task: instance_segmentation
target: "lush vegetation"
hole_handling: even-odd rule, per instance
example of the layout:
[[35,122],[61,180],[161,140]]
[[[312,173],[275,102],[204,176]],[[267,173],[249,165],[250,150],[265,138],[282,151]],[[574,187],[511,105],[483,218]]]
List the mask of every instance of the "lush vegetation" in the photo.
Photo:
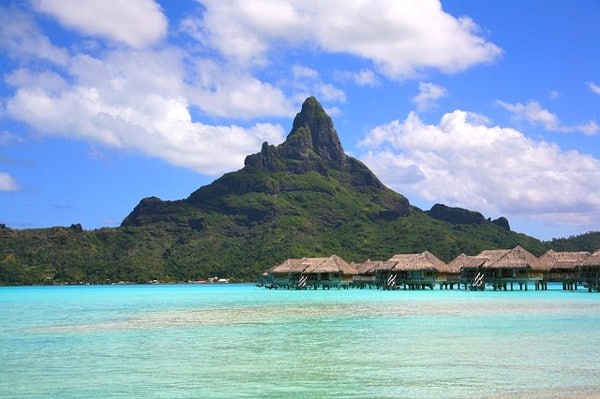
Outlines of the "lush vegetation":
[[121,227],[86,231],[77,225],[44,229],[16,230],[0,225],[0,284],[44,284],[89,282],[97,283],[199,280],[216,276],[240,280],[253,280],[265,270],[287,258],[338,255],[349,261],[363,261],[367,259],[386,259],[397,253],[430,251],[447,262],[462,252],[473,255],[485,249],[514,247],[519,244],[538,256],[550,248],[574,250],[600,247],[599,234],[548,243],[510,231],[506,218],[492,221],[475,212],[441,206],[426,212],[410,206],[406,198],[388,189],[360,162],[344,154],[330,118],[313,98],[306,101],[286,142],[276,147],[265,144],[260,153],[249,156],[243,169],[226,175],[191,194],[189,198],[177,201],[163,201],[154,197],[143,199],[125,219]]
[[4,284],[40,284],[70,282],[108,283],[121,281],[146,282],[154,280],[167,281],[184,281],[219,276],[242,280],[252,280],[269,267],[291,257],[340,255],[349,261],[362,261],[368,259],[386,259],[397,253],[419,252],[427,249],[448,262],[462,251],[473,255],[487,248],[509,248],[520,245],[539,255],[550,247],[533,238],[511,232],[489,223],[475,225],[450,223],[435,220],[416,208],[411,208],[409,215],[390,219],[382,217],[377,205],[346,190],[331,192],[301,190],[275,195],[252,193],[224,200],[229,213],[198,211],[193,217],[118,228],[87,231],[71,228],[56,228],[29,230],[0,229],[0,281]]
[[600,249],[600,232],[591,232],[567,238],[553,239],[549,244],[555,251],[585,251],[592,252]]

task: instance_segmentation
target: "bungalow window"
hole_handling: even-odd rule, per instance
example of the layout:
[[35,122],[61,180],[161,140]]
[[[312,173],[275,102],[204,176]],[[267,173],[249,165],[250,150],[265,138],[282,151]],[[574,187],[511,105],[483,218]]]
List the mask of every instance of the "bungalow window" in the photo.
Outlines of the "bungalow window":
[[501,276],[504,278],[512,278],[514,277],[513,270],[514,269],[501,269]]

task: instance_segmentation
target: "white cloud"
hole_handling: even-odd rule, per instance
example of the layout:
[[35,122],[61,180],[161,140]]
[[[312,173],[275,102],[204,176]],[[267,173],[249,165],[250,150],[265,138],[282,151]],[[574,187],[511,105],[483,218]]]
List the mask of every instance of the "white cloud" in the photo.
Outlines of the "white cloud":
[[286,97],[283,91],[274,85],[260,80],[251,75],[248,71],[208,60],[201,59],[195,61],[193,67],[193,77],[186,89],[185,95],[192,105],[198,106],[201,110],[210,115],[225,117],[244,118],[248,119],[263,116],[288,116],[293,115],[295,107]]
[[19,185],[13,177],[9,174],[5,172],[0,172],[0,192],[20,191],[20,187]]
[[546,130],[556,131],[560,130],[560,123],[557,116],[546,109],[542,108],[538,102],[532,101],[526,104],[519,103],[513,104],[498,100],[497,104],[509,111],[513,113],[514,117],[518,120],[523,120],[535,125],[542,125]]
[[593,82],[588,82],[588,86],[593,93],[600,95],[600,85],[598,85]]
[[581,132],[587,135],[596,135],[600,130],[600,128],[595,121],[591,121],[585,124],[575,125],[564,125],[555,114],[546,109],[542,108],[540,104],[535,101],[531,101],[526,104],[519,103],[513,104],[498,100],[497,104],[514,114],[515,119],[528,122],[533,125],[540,125],[546,130],[558,132]]
[[337,71],[335,74],[336,78],[342,81],[350,81],[354,82],[357,86],[366,86],[375,87],[380,84],[379,80],[376,75],[372,70],[368,69],[363,69],[357,72],[345,71]]
[[244,0],[227,1],[213,0],[201,0],[202,4],[206,7],[201,20],[187,20],[185,26],[198,40],[217,49],[226,56],[239,62],[263,64],[267,62],[267,54],[279,41],[291,45],[309,45],[326,52],[348,54],[371,60],[381,73],[393,78],[400,79],[412,77],[422,68],[435,68],[447,73],[457,72],[478,64],[495,60],[502,52],[500,48],[478,36],[478,28],[472,20],[466,17],[456,18],[443,11],[439,1],[400,2],[393,0],[382,0],[375,2],[340,0],[325,1],[317,0],[290,0],[286,1]]
[[[284,137],[283,129],[278,125],[258,124],[248,127],[230,125],[224,126],[215,126],[193,121],[190,110],[193,104],[183,95],[192,90],[185,82],[183,55],[179,50],[167,49],[161,52],[109,52],[101,59],[85,55],[78,55],[72,58],[68,72],[71,83],[66,83],[45,72],[22,70],[14,72],[8,82],[14,85],[16,94],[6,101],[6,115],[33,126],[40,134],[57,135],[97,142],[117,148],[137,151],[166,160],[172,164],[190,168],[202,173],[214,175],[243,166],[243,158],[249,153],[258,151],[262,142],[280,143]],[[260,84],[252,101],[263,101],[270,107],[270,99],[262,98]],[[207,100],[218,98],[218,95],[206,95]]]
[[468,113],[458,110],[443,116],[437,125],[427,125],[413,112],[403,121],[397,120],[375,128],[366,137],[360,145],[365,151],[361,158],[387,184],[402,193],[429,201],[441,202],[495,214],[533,216],[554,223],[571,223],[575,220],[591,226],[600,215],[600,159],[574,151],[562,151],[556,144],[532,140],[516,130],[497,126],[491,127],[478,123],[479,118],[470,118]]
[[418,111],[424,111],[434,106],[436,101],[441,98],[447,95],[447,91],[444,87],[431,83],[419,82],[419,94],[411,100],[417,107]]
[[20,68],[10,72],[5,75],[5,82],[13,87],[30,88],[30,89],[37,88],[42,88],[50,92],[55,93],[68,88],[69,84],[61,76],[54,72],[45,70],[46,71],[32,72],[26,68]]
[[39,59],[49,61],[56,64],[65,65],[68,61],[69,56],[66,50],[55,46],[51,43],[47,36],[41,33],[39,29],[30,16],[11,8],[6,8],[0,7],[0,50],[9,56],[21,60],[26,60]]
[[549,98],[553,100],[558,98],[562,96],[562,93],[560,91],[556,90],[551,90],[549,93]]
[[5,146],[17,143],[21,143],[24,141],[22,137],[9,131],[4,130],[6,131],[0,131],[0,146]]
[[159,40],[166,34],[167,26],[167,21],[159,5],[152,0],[63,0],[59,1],[49,0],[33,0],[32,4],[37,11],[52,15],[63,25],[88,35],[99,36],[126,43],[133,47],[142,47],[153,43]]
[[344,91],[330,84],[323,81],[319,72],[313,69],[299,65],[295,65],[292,69],[292,74],[293,80],[292,85],[295,90],[302,92],[298,97],[301,100],[309,96],[313,95],[325,101],[340,102],[346,102],[346,95]]

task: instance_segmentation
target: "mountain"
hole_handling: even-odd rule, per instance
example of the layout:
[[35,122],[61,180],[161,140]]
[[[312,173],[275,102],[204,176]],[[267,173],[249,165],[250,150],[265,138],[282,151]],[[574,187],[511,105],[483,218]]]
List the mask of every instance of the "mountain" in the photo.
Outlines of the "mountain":
[[[185,215],[219,213],[234,219],[237,225],[245,227],[293,216],[302,216],[316,225],[346,218],[343,214],[345,209],[351,209],[356,213],[362,213],[371,220],[392,219],[409,215],[409,202],[405,197],[385,187],[363,163],[345,154],[332,121],[315,98],[310,96],[304,103],[301,111],[295,118],[291,132],[281,145],[275,146],[264,143],[260,152],[246,157],[244,169],[226,174],[209,185],[200,188],[183,201],[164,202],[154,197],[143,200],[123,222],[122,226],[139,226],[167,220]],[[197,220],[197,228],[202,226],[201,220]],[[359,203],[363,208],[356,208]]]
[[510,226],[508,221],[504,216],[494,220],[489,219],[485,219],[483,215],[479,212],[469,210],[456,207],[449,207],[443,204],[435,204],[430,210],[426,212],[430,217],[440,220],[449,222],[455,224],[476,224],[480,225],[489,222],[510,231]]
[[361,162],[345,153],[331,119],[314,97],[309,97],[303,104],[285,141],[277,146],[264,143],[259,153],[247,156],[243,169],[229,173],[190,194],[188,198],[175,201],[166,201],[153,197],[143,199],[123,221],[120,227],[86,231],[76,224],[68,228],[24,230],[0,228],[0,282],[5,284],[73,282],[81,281],[98,282],[130,281],[143,282],[154,280],[177,281],[218,276],[250,281],[271,266],[287,258],[338,255],[349,261],[362,261],[368,259],[387,259],[394,254],[429,251],[447,262],[460,253],[475,254],[484,249],[509,248],[519,245],[539,256],[549,248],[549,244],[511,230],[505,217],[492,221],[483,217],[480,213],[438,204],[426,212],[411,205],[406,197],[389,189]]

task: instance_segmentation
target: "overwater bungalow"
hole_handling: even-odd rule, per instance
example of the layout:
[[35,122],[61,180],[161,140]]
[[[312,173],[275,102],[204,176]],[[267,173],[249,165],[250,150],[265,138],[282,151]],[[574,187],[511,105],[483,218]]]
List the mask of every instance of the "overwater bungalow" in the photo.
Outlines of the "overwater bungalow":
[[393,264],[392,262],[388,267],[385,265],[386,261],[367,260],[367,261],[360,263],[352,263],[351,265],[355,267],[357,274],[353,278],[353,286],[360,288],[370,287],[369,288],[375,287],[379,287],[380,283],[377,278],[378,272],[379,271],[386,268],[390,269]]
[[[482,288],[484,283],[483,278],[484,274],[481,270],[482,265],[486,262],[486,258],[481,257],[471,256],[461,253],[447,265],[453,271],[457,286],[460,290],[460,285],[463,284],[465,288]],[[451,290],[454,285],[450,285]]]
[[381,270],[385,276],[384,288],[392,289],[402,286],[406,289],[423,289],[428,288],[433,289],[436,283],[446,283],[447,275],[453,271],[444,262],[428,251],[416,254],[401,254],[395,255],[387,261],[387,265],[394,263],[391,268]]
[[299,288],[304,288],[311,287],[315,289],[319,287],[328,289],[332,287],[343,288],[347,288],[353,283],[353,278],[357,273],[356,268],[348,263],[337,255],[333,255],[327,258],[304,258],[301,263],[307,265],[302,274],[299,284]]
[[346,288],[352,283],[353,277],[356,273],[356,269],[337,255],[333,255],[326,258],[313,258],[289,259],[274,267],[269,270],[263,284],[269,288],[291,288],[300,289],[321,287],[326,288],[336,287],[341,288]]
[[536,289],[541,288],[539,283],[543,280],[543,275],[544,267],[537,257],[521,247],[518,246],[509,250],[494,250],[482,251],[477,257],[486,259],[481,268],[484,274],[483,279],[484,283],[490,284],[495,289],[502,289],[507,290],[509,286],[512,291],[515,284],[519,284],[519,288],[527,290],[529,282],[536,282]]
[[589,256],[585,259],[580,267],[579,279],[583,284],[587,286],[589,291],[600,291],[600,249]]
[[585,251],[573,252],[558,252],[553,250],[549,250],[539,258],[544,268],[544,278],[542,283],[545,287],[548,282],[561,282],[564,290],[573,290],[577,288],[580,272],[580,268],[591,253]]
[[302,264],[303,259],[288,259],[278,265],[273,267],[267,271],[267,275],[264,279],[264,285],[268,288],[293,288],[298,286],[302,273],[306,267],[306,265]]

